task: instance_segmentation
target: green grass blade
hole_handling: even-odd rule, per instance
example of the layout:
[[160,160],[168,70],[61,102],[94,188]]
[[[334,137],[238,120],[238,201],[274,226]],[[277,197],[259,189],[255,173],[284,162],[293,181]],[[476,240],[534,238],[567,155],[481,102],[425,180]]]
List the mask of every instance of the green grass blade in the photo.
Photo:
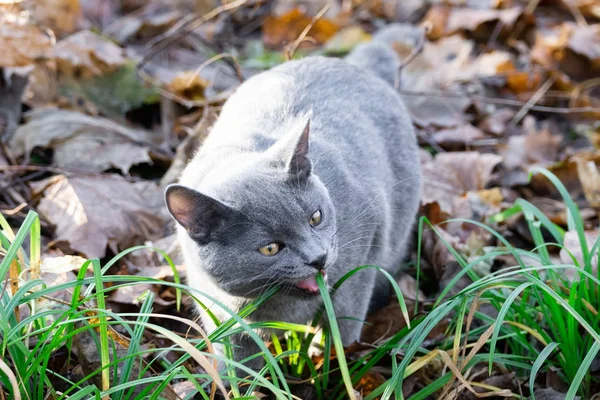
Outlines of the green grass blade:
[[568,391],[565,397],[566,400],[571,400],[575,399],[577,393],[584,378],[589,372],[590,366],[594,360],[600,349],[600,341],[595,341],[589,350],[586,356],[579,367],[575,376],[575,377],[571,383]]
[[534,386],[537,375],[543,364],[554,350],[554,349],[560,345],[556,342],[552,342],[547,345],[538,356],[535,361],[532,367],[530,374],[530,378],[529,382],[531,398],[533,400],[535,400],[534,393]]
[[335,350],[343,380],[347,390],[348,397],[352,400],[356,400],[354,391],[345,356],[344,347],[341,340],[341,336],[337,322],[332,301],[328,291],[327,286],[321,274],[316,274],[316,281],[319,287],[325,308],[334,345]]

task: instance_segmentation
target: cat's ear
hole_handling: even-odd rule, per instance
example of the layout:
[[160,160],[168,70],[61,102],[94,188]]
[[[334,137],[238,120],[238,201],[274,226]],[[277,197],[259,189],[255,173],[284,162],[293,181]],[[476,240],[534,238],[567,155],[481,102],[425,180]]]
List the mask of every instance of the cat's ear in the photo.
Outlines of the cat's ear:
[[306,117],[306,122],[300,133],[294,132],[287,144],[285,150],[285,168],[290,178],[296,181],[305,181],[310,176],[312,169],[312,165],[308,157],[309,148],[310,118]]
[[165,193],[165,200],[168,210],[173,218],[190,233],[190,235],[196,240],[203,243],[207,242],[211,233],[222,224],[222,222],[233,212],[228,206],[209,196],[203,194],[195,190],[179,185],[174,184],[168,186]]

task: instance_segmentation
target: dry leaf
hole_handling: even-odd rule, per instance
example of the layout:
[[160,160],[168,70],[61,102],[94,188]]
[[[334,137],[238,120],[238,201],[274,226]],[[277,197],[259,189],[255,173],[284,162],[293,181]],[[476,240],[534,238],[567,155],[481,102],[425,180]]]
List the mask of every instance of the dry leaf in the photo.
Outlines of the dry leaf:
[[600,209],[600,173],[596,164],[593,160],[586,159],[582,157],[575,156],[573,158],[577,166],[577,171],[586,199],[591,207],[595,209]]
[[457,127],[439,130],[432,135],[431,139],[445,149],[453,149],[451,150],[462,148],[477,140],[484,139],[486,136],[481,130],[469,124],[465,124]]
[[324,46],[323,50],[329,54],[343,54],[348,52],[361,43],[371,40],[371,35],[366,32],[361,26],[355,25],[343,29],[336,33]]
[[54,164],[60,167],[102,172],[112,168],[117,168],[127,173],[132,165],[152,162],[149,153],[149,134],[143,131],[131,129],[107,119],[88,116],[77,112],[57,109],[40,109],[29,114],[30,120],[16,130],[9,147],[17,157],[27,155],[36,147],[48,147],[54,150]]
[[[483,55],[475,59],[472,55],[474,41],[467,40],[458,35],[448,37],[443,38],[434,43],[426,42],[421,53],[410,63],[402,69],[402,89],[413,91],[442,91],[451,94],[461,94],[465,91],[458,85],[463,82],[471,82],[477,78],[496,75],[499,66],[512,58],[508,53],[498,51]],[[403,98],[415,123],[420,126],[454,127],[464,125],[468,121],[464,113],[471,103],[468,97],[415,95],[404,95]],[[403,43],[399,37],[398,42]]]
[[146,198],[129,182],[119,175],[112,175],[68,177],[61,175],[38,182],[32,185],[35,193],[44,193],[37,209],[44,218],[56,226],[56,242],[67,242],[69,247],[89,258],[102,257],[106,254],[106,245],[112,244],[122,248],[141,243],[161,232],[167,222],[157,211],[146,206],[151,199]]
[[502,136],[506,132],[508,123],[512,120],[516,113],[514,110],[507,108],[496,110],[490,115],[483,120],[479,126],[479,128],[486,132],[499,136]]
[[82,10],[79,0],[36,0],[34,11],[35,18],[38,22],[52,30],[58,36],[71,33],[77,29],[80,23],[82,16]]
[[192,100],[201,100],[205,98],[205,90],[209,85],[208,81],[200,77],[196,71],[184,71],[176,76],[169,84],[166,89],[184,98]]
[[534,166],[547,166],[558,161],[559,150],[562,140],[561,136],[550,134],[549,124],[544,124],[542,128],[538,130],[536,126],[536,121],[534,117],[528,116],[524,119],[523,127],[527,135],[511,136],[505,148],[501,149],[500,153],[504,158],[504,163],[507,168],[520,168],[527,172]]
[[445,213],[451,214],[454,208],[455,199],[470,191],[476,191],[485,189],[491,177],[492,171],[503,160],[499,155],[474,152],[450,152],[438,154],[433,161],[423,166],[423,180],[428,183],[424,185],[421,200],[423,205],[437,202]]
[[[298,9],[295,9],[279,17],[271,16],[266,17],[263,26],[263,39],[265,46],[275,49],[279,49],[283,46],[296,40],[308,25],[312,23],[313,18],[306,15]],[[314,39],[315,44],[319,45],[328,41],[339,29],[338,25],[332,21],[325,18],[322,18],[316,21],[306,36]],[[300,46],[301,48],[311,44],[305,41]]]
[[123,45],[129,41],[152,38],[166,31],[185,16],[182,10],[161,6],[160,2],[148,2],[142,9],[136,10],[136,12],[117,19],[106,28],[103,33]]
[[[581,269],[585,266],[581,244],[577,231],[570,230],[565,233],[563,245],[565,247],[560,250],[560,258],[563,264],[573,265],[576,259],[576,261]],[[584,235],[588,250],[592,248],[600,236],[600,232],[597,229],[593,231],[585,231]],[[579,280],[584,275],[578,274],[574,269],[563,269],[564,273],[570,280]],[[598,252],[591,258],[592,274],[596,275],[598,264]]]
[[354,384],[354,388],[359,392],[361,396],[366,396],[375,390],[380,386],[386,382],[386,378],[380,373],[372,369],[362,376],[359,381]]
[[594,24],[596,25],[580,26],[575,27],[568,41],[567,47],[576,53],[577,53],[587,58],[591,62],[593,67],[600,67],[600,24]]
[[[566,393],[562,393],[557,391],[550,387],[546,388],[534,390],[534,395],[536,400],[566,400],[567,398]],[[580,396],[574,396],[572,400],[580,400]]]
[[11,22],[10,19],[5,18],[0,21],[0,51],[0,67],[20,67],[29,65],[34,63],[38,60],[47,56],[52,46],[52,39],[47,32],[35,25],[26,23]]
[[499,10],[486,9],[464,8],[453,8],[449,14],[446,27],[446,35],[452,34],[459,31],[474,31],[479,28],[482,24],[490,22],[498,22],[502,23],[505,30],[512,28],[523,11],[518,7],[511,8]]
[[78,79],[101,75],[105,73],[113,71],[124,65],[127,60],[122,49],[110,41],[90,31],[81,31],[58,42],[54,48],[53,52],[57,65],[57,67],[61,74]]

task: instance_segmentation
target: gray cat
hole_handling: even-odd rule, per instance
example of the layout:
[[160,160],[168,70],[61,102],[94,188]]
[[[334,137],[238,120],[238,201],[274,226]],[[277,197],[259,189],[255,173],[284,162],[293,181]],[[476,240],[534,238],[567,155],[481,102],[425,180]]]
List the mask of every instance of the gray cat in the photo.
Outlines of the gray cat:
[[[274,320],[305,324],[311,320],[322,303],[315,277],[320,272],[332,285],[350,270],[363,265],[376,265],[394,274],[400,266],[418,206],[420,190],[419,154],[411,120],[393,85],[399,64],[398,56],[376,36],[372,42],[359,46],[345,60],[320,57],[311,57],[286,63],[249,79],[239,87],[226,103],[219,118],[202,147],[183,172],[179,184],[167,187],[166,200],[169,211],[178,223],[178,234],[187,267],[188,285],[209,294],[237,312],[272,285],[282,285],[281,290],[248,318],[248,322]],[[357,273],[339,287],[333,299],[344,346],[358,340],[372,298],[388,289],[388,279],[370,267]],[[257,345],[248,336],[240,335],[232,339],[235,359],[241,360],[259,351]],[[230,316],[214,304],[210,310],[224,321]],[[201,309],[204,326],[210,331],[216,327]],[[257,369],[263,360],[256,360],[249,365]],[[271,332],[258,332],[264,336]]]

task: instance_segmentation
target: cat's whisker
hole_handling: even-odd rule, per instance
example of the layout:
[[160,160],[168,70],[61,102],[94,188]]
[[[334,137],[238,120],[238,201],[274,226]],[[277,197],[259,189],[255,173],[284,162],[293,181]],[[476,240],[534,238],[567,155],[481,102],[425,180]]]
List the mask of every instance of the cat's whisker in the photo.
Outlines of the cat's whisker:
[[360,240],[372,238],[372,236],[363,236],[349,241],[338,247],[338,251],[344,249],[349,244]]

